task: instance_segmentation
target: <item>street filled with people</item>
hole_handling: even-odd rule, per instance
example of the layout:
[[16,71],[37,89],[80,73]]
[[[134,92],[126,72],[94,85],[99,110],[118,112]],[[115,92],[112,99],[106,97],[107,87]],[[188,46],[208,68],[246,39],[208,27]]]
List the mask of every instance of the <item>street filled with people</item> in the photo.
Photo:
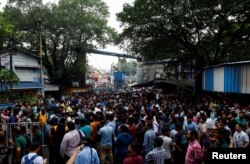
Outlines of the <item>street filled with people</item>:
[[[230,99],[222,96],[213,97],[207,94],[200,97],[196,97],[186,94],[182,91],[178,91],[168,94],[144,88],[136,90],[120,92],[86,93],[81,95],[67,96],[62,96],[57,99],[47,94],[45,98],[39,97],[38,101],[30,103],[26,102],[16,102],[13,107],[8,107],[1,110],[0,149],[0,160],[5,164],[30,163],[39,164],[43,164],[47,163],[52,164],[100,164],[142,164],[146,163],[163,164],[191,164],[208,163],[208,151],[213,148],[221,148],[250,149],[249,139],[250,135],[250,105],[246,104],[242,104],[234,99]],[[48,155],[41,150],[47,148]]]

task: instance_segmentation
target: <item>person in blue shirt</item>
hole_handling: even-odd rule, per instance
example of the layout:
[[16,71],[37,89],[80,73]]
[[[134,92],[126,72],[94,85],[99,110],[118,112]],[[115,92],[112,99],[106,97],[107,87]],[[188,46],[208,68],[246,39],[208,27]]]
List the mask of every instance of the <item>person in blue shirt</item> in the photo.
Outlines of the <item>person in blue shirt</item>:
[[186,131],[193,130],[197,131],[198,133],[198,128],[197,124],[193,122],[193,114],[189,113],[187,116],[187,123],[185,125],[185,129]]
[[[72,156],[67,163],[68,164],[74,163],[75,164],[100,164],[100,161],[97,152],[93,147],[92,149],[90,145],[91,141],[90,138],[83,137],[83,144],[84,145],[80,146],[80,152],[78,148],[75,152],[74,152]],[[75,155],[76,155],[75,159],[73,159]]]
[[90,138],[91,133],[91,129],[90,125],[87,125],[86,123],[86,119],[80,119],[80,129],[78,130],[82,131],[87,138]]
[[119,164],[123,163],[124,158],[128,155],[128,149],[129,145],[132,141],[132,137],[130,133],[129,132],[128,127],[124,124],[123,124],[119,127],[120,131],[119,134],[117,136],[115,143],[116,146],[115,155],[116,153],[115,158],[115,163]]
[[114,132],[113,128],[107,125],[105,121],[101,121],[101,127],[98,133],[100,140],[100,153],[101,163],[105,163],[106,157],[107,156],[108,156],[110,164],[113,164],[113,154],[112,149],[113,151],[114,136]]
[[147,130],[144,135],[143,145],[144,149],[144,155],[148,154],[152,149],[153,151],[154,145],[154,140],[156,136],[155,132],[153,130],[153,117],[151,116],[147,116],[146,121],[146,126]]

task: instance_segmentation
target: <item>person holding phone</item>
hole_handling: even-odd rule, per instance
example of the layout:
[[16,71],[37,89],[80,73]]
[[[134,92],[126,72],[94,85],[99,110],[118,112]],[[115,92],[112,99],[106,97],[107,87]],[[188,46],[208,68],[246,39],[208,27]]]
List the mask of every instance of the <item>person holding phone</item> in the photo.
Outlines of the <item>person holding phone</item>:
[[100,161],[96,150],[90,146],[91,140],[89,138],[83,137],[82,143],[84,143],[76,149],[69,160],[68,160],[66,164],[83,164],[81,163],[88,164],[100,164]]

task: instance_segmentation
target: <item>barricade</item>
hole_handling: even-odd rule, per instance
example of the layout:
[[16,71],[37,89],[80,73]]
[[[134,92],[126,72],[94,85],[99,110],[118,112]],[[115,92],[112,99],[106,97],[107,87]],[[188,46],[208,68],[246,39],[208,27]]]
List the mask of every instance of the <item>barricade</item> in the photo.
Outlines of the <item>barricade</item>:
[[46,126],[38,122],[20,122],[16,123],[0,123],[0,127],[4,132],[6,136],[7,146],[12,146],[8,144],[10,143],[8,142],[10,138],[13,138],[13,131],[14,127],[18,127],[25,126],[26,128],[26,134],[30,137],[31,141],[33,140],[33,136],[32,129],[34,126],[38,126],[38,130],[41,130],[42,138],[42,146],[46,146],[45,143],[45,138]]
[[[46,143],[46,135],[45,137],[46,129],[46,125],[44,125],[38,122],[20,122],[16,123],[0,123],[0,129],[2,129],[5,135],[5,147],[11,150],[10,159],[9,158],[9,163],[11,163],[13,155],[14,145],[10,144],[8,140],[13,139],[14,141],[13,131],[15,127],[19,127],[24,126],[26,127],[26,135],[29,136],[31,141],[33,140],[34,136],[34,135],[32,132],[32,130],[34,126],[38,127],[38,131],[39,129],[41,132],[41,144],[42,146],[41,155],[48,159],[48,149]],[[2,160],[4,156],[4,154],[5,153],[0,153],[0,164],[2,164]],[[0,151],[1,152],[1,149]]]

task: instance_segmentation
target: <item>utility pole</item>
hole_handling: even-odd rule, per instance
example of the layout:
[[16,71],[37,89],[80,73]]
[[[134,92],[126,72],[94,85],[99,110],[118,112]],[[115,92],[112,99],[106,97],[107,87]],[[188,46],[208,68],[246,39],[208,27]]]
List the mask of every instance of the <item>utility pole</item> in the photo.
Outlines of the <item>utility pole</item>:
[[13,55],[12,57],[13,53],[12,51],[14,50],[11,50],[10,54],[9,52],[10,56],[10,69],[11,75],[13,72]]
[[43,55],[42,46],[42,31],[43,33],[42,24],[42,20],[40,19],[38,19],[39,31],[39,48],[40,64],[40,78],[41,90],[41,94],[43,98],[44,96],[44,87],[43,72],[43,66],[42,62],[43,63],[42,59]]
[[9,57],[10,62],[9,60],[10,64],[10,72],[11,76],[10,91],[10,99],[12,102],[12,95],[13,83],[12,79],[13,81],[13,55],[15,55],[16,51],[16,47],[12,45],[14,44],[12,42],[11,44],[9,54],[10,59]]

